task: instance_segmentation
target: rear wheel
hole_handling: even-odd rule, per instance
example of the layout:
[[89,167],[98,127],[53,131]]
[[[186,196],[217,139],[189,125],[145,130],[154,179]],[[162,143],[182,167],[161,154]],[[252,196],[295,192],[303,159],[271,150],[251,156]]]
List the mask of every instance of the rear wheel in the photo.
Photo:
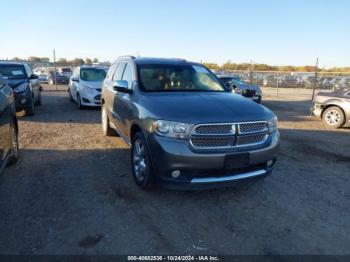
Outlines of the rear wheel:
[[9,159],[8,164],[9,165],[15,164],[18,160],[19,156],[19,151],[18,134],[18,130],[14,122],[14,120],[11,124],[11,128],[12,144],[12,150],[11,155]]
[[345,120],[345,116],[343,112],[339,107],[335,106],[334,106],[326,109],[323,114],[323,121],[328,127],[336,129],[342,127],[344,124]]
[[114,133],[112,128],[110,127],[109,120],[107,112],[105,105],[103,105],[102,108],[101,112],[102,126],[103,134],[106,136],[112,136]]
[[138,186],[144,189],[148,189],[152,187],[154,183],[154,177],[151,162],[150,156],[145,139],[142,133],[138,131],[135,135],[132,141],[131,157],[132,169],[132,173],[135,181]]

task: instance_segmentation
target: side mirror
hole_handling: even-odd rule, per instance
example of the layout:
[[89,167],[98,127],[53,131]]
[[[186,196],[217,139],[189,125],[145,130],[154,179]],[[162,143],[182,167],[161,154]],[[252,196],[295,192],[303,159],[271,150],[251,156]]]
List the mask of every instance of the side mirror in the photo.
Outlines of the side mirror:
[[128,88],[128,82],[125,80],[118,80],[114,82],[114,84],[113,89],[118,92],[127,93],[131,94],[133,90]]
[[30,80],[34,80],[39,78],[37,75],[33,74],[29,77]]
[[236,85],[232,85],[232,89],[237,89],[237,86]]
[[71,77],[71,81],[75,82],[79,82],[79,79],[75,77]]

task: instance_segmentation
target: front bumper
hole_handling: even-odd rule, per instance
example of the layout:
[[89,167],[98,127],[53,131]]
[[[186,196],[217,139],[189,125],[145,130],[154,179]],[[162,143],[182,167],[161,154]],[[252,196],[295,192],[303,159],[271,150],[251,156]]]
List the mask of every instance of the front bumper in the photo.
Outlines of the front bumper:
[[313,115],[320,118],[322,117],[322,114],[323,110],[321,104],[315,103],[313,107],[311,109]]
[[31,106],[32,100],[32,95],[30,89],[26,89],[26,91],[22,92],[14,92],[15,103],[16,109],[17,112],[27,108],[27,107]]
[[[241,148],[228,151],[216,152],[196,152],[190,149],[188,141],[178,140],[152,135],[149,138],[149,145],[152,158],[152,163],[156,177],[157,183],[169,188],[184,189],[204,189],[230,186],[238,181],[267,175],[271,173],[275,165],[277,158],[280,140],[280,134],[277,132],[270,136],[263,147],[259,147]],[[234,169],[225,169],[226,156],[231,155],[239,155],[241,154],[249,154],[249,162],[246,166]],[[172,175],[172,172],[179,170],[181,175],[175,179]]]
[[83,106],[92,107],[96,107],[101,105],[101,92],[97,91],[96,90],[93,94],[89,94],[82,92],[80,93],[81,99],[81,103]]

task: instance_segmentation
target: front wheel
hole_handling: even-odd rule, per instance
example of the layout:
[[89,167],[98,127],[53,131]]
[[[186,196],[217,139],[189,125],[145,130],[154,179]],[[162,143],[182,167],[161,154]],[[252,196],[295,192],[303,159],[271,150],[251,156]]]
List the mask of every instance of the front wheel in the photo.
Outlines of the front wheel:
[[35,101],[35,106],[41,106],[42,104],[42,99],[41,92],[39,92],[37,99],[36,103]]
[[11,127],[12,145],[12,153],[9,159],[8,164],[9,165],[15,164],[18,160],[19,156],[19,151],[18,134],[18,130],[14,122],[15,121],[11,122]]
[[137,185],[143,189],[148,189],[152,187],[154,183],[154,177],[151,163],[150,154],[149,154],[145,139],[142,133],[138,131],[135,135],[132,141],[131,157],[132,169],[132,173],[135,181]]
[[35,110],[34,99],[32,96],[30,103],[30,104],[25,110],[26,115],[30,116],[34,115]]
[[77,105],[78,109],[83,109],[83,105],[81,103],[81,99],[79,94],[77,94]]
[[106,136],[111,136],[113,135],[113,131],[111,127],[110,128],[109,120],[105,105],[103,105],[102,108],[101,113],[102,125],[103,135]]
[[334,106],[326,109],[323,114],[323,121],[328,127],[336,129],[342,127],[344,124],[345,120],[345,116],[343,112],[339,107],[335,106]]

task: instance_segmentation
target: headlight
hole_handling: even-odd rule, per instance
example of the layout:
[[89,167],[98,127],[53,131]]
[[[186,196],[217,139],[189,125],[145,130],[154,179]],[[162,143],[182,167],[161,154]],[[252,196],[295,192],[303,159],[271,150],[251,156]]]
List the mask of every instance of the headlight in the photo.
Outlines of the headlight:
[[87,94],[90,95],[94,94],[94,89],[88,86],[83,85],[82,87],[82,91]]
[[27,83],[23,83],[21,84],[12,90],[14,90],[16,92],[22,92],[26,91],[27,87],[28,89],[28,85]]
[[268,121],[268,125],[269,131],[270,134],[276,132],[277,130],[277,117],[274,117],[274,118]]
[[193,126],[189,124],[176,122],[172,122],[168,121],[159,120],[153,123],[153,129],[158,135],[168,137],[182,139],[186,139],[188,136],[190,131]]

